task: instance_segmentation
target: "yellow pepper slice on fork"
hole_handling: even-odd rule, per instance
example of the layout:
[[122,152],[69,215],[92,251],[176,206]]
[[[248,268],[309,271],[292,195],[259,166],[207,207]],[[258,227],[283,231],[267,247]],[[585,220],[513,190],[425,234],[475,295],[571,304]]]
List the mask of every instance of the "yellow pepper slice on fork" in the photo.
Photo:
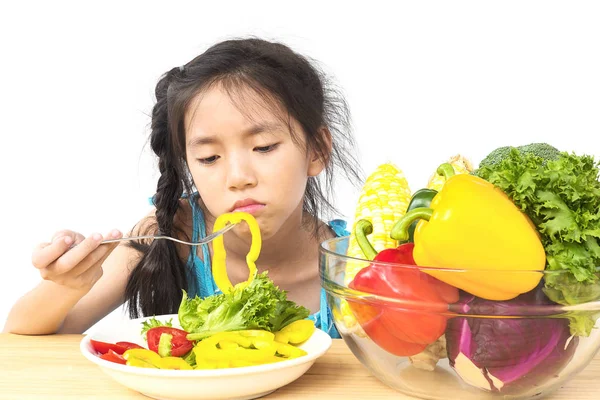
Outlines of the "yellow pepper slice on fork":
[[[239,284],[245,286],[249,285],[257,274],[257,268],[255,262],[260,254],[262,242],[260,233],[260,229],[256,220],[251,214],[243,212],[233,212],[219,215],[214,224],[213,233],[225,227],[227,222],[234,223],[245,221],[249,226],[252,238],[250,249],[246,256],[246,260],[249,270],[249,277],[247,281]],[[235,288],[234,287],[228,277],[226,267],[226,254],[223,237],[222,235],[214,239],[213,244],[213,254],[212,269],[213,277],[217,286],[224,294]]]

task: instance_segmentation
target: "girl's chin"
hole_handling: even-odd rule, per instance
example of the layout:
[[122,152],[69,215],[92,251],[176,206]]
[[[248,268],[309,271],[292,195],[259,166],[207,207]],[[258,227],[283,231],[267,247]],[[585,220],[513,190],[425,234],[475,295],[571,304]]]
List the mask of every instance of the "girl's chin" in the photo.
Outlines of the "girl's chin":
[[[244,222],[242,222],[232,230],[239,236],[245,238],[249,238],[251,234],[249,226]],[[264,226],[258,218],[257,221],[259,226],[261,241],[269,240],[272,236],[271,230],[268,226]]]

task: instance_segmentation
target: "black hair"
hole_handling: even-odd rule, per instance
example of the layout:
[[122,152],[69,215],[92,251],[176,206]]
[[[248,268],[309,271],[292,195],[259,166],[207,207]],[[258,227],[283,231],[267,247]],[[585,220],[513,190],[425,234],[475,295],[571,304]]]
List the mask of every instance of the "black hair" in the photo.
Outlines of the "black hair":
[[[150,144],[158,159],[159,176],[154,202],[156,212],[152,232],[172,236],[176,229],[175,218],[183,194],[191,194],[194,186],[186,163],[184,117],[189,105],[196,96],[218,83],[224,88],[233,100],[245,89],[251,89],[265,99],[287,111],[287,118],[294,118],[302,127],[308,149],[314,151],[325,165],[325,173],[318,177],[309,177],[302,210],[312,216],[314,233],[318,235],[324,215],[336,211],[329,200],[333,194],[335,171],[339,168],[353,184],[361,181],[361,172],[353,151],[354,141],[351,134],[349,110],[343,96],[326,79],[324,74],[310,61],[283,44],[254,38],[228,40],[216,44],[183,66],[171,69],[160,78],[155,90],[156,102],[152,110]],[[131,272],[125,292],[130,318],[176,313],[182,297],[182,290],[196,290],[192,272],[180,257],[174,242],[156,239],[150,243],[130,242],[143,256]]]

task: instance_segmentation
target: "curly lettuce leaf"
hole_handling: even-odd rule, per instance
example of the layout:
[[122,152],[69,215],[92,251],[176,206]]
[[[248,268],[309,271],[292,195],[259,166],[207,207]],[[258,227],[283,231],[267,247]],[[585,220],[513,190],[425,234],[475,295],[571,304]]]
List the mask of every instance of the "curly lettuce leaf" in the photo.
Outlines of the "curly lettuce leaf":
[[271,330],[275,332],[280,330],[286,326],[298,320],[304,319],[309,316],[308,310],[289,300],[285,300],[284,298],[278,302],[275,310],[270,319]]
[[223,302],[224,295],[222,294],[210,296],[204,299],[197,296],[194,298],[188,298],[187,292],[184,289],[182,300],[178,312],[178,318],[182,329],[188,332],[194,332],[204,325],[208,316],[217,306]]
[[179,308],[178,316],[183,329],[190,333],[189,340],[198,340],[218,332],[248,329],[263,329],[273,332],[278,330],[296,320],[306,318],[309,314],[309,310],[288,300],[286,292],[279,289],[268,277],[266,272],[257,275],[253,281],[247,287],[237,286],[229,293],[210,296],[204,299],[197,297],[189,299],[185,293]]

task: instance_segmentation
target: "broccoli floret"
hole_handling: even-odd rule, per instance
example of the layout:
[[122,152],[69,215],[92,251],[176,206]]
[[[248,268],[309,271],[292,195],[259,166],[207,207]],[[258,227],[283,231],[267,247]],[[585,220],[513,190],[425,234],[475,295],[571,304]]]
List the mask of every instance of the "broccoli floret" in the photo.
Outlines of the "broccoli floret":
[[542,158],[547,161],[550,160],[554,160],[558,159],[561,153],[558,149],[546,143],[534,143],[530,144],[517,147],[517,149],[524,153],[532,153]]
[[[530,153],[540,157],[546,161],[549,160],[554,160],[558,159],[561,153],[558,149],[546,143],[532,143],[530,144],[515,147],[516,149],[525,154]],[[479,176],[479,168],[486,166],[492,168],[503,160],[509,155],[510,151],[513,147],[511,146],[504,146],[494,150],[485,157],[480,163],[478,168],[471,173],[474,175]]]

